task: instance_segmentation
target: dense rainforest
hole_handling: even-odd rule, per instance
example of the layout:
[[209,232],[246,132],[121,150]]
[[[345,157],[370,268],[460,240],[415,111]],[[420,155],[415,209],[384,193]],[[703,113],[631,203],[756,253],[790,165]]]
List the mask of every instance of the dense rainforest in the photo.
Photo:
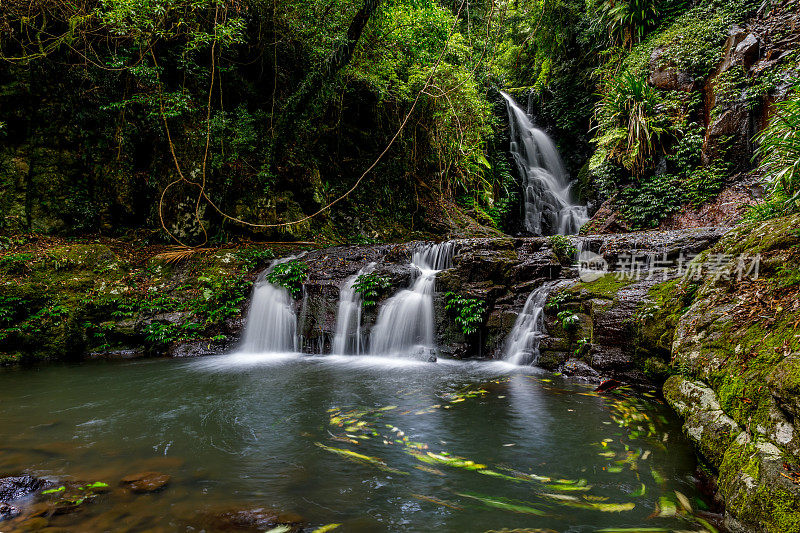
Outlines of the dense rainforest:
[[0,529],[180,531],[521,531],[663,531],[800,533],[800,0],[0,0],[0,521]]
[[[796,202],[797,171],[783,172],[780,163],[793,157],[780,139],[797,127],[797,97],[792,88],[798,62],[793,3],[653,1],[394,1],[266,2],[142,1],[6,2],[2,10],[0,119],[2,142],[0,197],[3,231],[53,234],[149,232],[148,239],[199,245],[244,235],[261,240],[312,240],[327,243],[395,240],[417,234],[472,234],[495,230],[519,233],[520,188],[508,155],[507,117],[498,90],[510,91],[554,138],[581,197],[596,207],[608,199],[626,229],[651,228],[686,205],[700,206],[712,200],[729,184],[762,164],[775,200],[758,208],[767,216],[784,212]],[[763,39],[738,52],[743,33],[726,53],[730,30],[746,23],[760,25]],[[766,124],[776,100],[789,121],[776,121],[765,144],[753,138]],[[753,157],[755,145],[763,144],[767,153]]]

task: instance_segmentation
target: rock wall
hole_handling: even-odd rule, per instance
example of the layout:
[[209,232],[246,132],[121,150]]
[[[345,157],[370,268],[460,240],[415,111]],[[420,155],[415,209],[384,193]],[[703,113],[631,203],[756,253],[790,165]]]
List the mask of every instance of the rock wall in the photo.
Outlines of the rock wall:
[[[664,397],[685,418],[684,429],[706,462],[718,472],[719,492],[726,504],[726,522],[732,531],[800,532],[800,325],[800,216],[796,216],[738,227],[695,260],[695,266],[709,273],[701,278],[684,277],[653,289],[659,300],[659,310],[644,320],[644,329],[650,331],[650,346],[654,345],[652,332],[660,333],[660,348],[670,348],[672,375],[664,385]],[[758,277],[739,277],[742,255],[760,258]]]

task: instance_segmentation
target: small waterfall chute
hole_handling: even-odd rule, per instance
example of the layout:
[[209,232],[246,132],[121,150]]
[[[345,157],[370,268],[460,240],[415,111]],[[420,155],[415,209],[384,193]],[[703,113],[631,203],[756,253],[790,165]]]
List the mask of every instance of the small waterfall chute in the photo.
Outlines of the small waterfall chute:
[[522,311],[518,316],[511,332],[505,343],[503,358],[507,362],[518,365],[529,364],[535,364],[539,356],[539,346],[541,338],[546,334],[544,319],[544,309],[549,295],[559,282],[555,281],[545,282],[545,283],[533,290],[527,299]]
[[360,294],[355,291],[354,285],[360,276],[374,271],[375,263],[370,263],[346,280],[340,291],[339,301],[337,313],[337,320],[334,339],[332,345],[332,353],[338,355],[361,355],[364,350],[364,342],[361,323],[362,311],[362,299]]
[[277,265],[296,258],[294,256],[274,261],[259,277],[253,288],[250,308],[247,317],[240,351],[248,353],[282,353],[298,351],[297,320],[292,297],[286,288],[269,283],[266,276]]
[[575,204],[572,198],[571,187],[560,157],[554,144],[544,131],[534,126],[525,111],[507,93],[500,91],[507,104],[509,118],[511,142],[510,150],[522,182],[526,229],[536,235],[559,234],[576,234],[582,225],[588,221],[587,207]]
[[424,245],[414,250],[411,265],[416,268],[418,274],[410,288],[402,290],[385,302],[379,312],[377,320],[370,336],[370,353],[374,355],[397,355],[424,352],[434,347],[434,311],[433,300],[436,274],[440,271],[451,267],[455,243],[447,242],[439,244]]

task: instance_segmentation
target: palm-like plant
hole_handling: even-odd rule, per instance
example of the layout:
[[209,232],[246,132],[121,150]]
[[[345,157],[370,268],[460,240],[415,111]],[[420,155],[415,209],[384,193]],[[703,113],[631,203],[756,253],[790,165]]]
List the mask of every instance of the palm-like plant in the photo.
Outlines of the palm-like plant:
[[800,210],[800,78],[795,83],[795,89],[789,98],[775,105],[774,114],[765,128],[757,137],[759,144],[755,154],[761,161],[759,167],[772,186],[772,201],[782,204],[780,210],[791,212]]
[[643,39],[647,31],[657,24],[660,13],[655,0],[596,0],[595,8],[599,16],[600,21],[605,27],[613,43],[630,48],[635,44]]
[[607,153],[609,158],[615,160],[638,177],[649,165],[662,137],[668,131],[661,124],[656,112],[657,97],[653,88],[649,86],[646,79],[637,77],[626,71],[610,80],[596,110],[596,118],[599,122],[600,132],[594,139],[598,146]]

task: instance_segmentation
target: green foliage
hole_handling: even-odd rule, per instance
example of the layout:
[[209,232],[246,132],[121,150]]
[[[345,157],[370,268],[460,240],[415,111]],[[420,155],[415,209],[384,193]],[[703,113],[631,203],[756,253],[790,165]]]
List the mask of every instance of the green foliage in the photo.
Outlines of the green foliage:
[[665,175],[658,175],[651,178],[644,180],[638,184],[627,187],[621,190],[615,204],[620,209],[625,220],[635,229],[647,229],[657,226],[663,219],[680,209],[683,201],[679,183],[673,176]]
[[486,303],[482,300],[474,298],[469,298],[450,292],[444,294],[445,300],[445,309],[454,316],[454,320],[466,337],[477,333],[483,322],[484,315],[486,311]]
[[800,211],[800,86],[796,86],[789,98],[774,105],[773,115],[767,126],[758,137],[759,144],[756,154],[760,161],[759,168],[770,186],[770,197],[768,202],[772,204],[772,210],[784,214]]
[[10,254],[0,257],[0,271],[3,271],[9,274],[19,274],[25,271],[29,268],[30,263],[34,261],[34,257],[33,254],[27,253],[19,253],[15,254]]
[[556,312],[560,310],[562,305],[563,305],[570,300],[570,294],[566,291],[559,291],[549,296],[548,301],[545,307],[548,310],[556,311]]
[[577,341],[577,346],[573,353],[576,358],[580,358],[588,354],[591,348],[591,344],[590,339],[586,338],[582,338]]
[[0,325],[7,324],[13,322],[23,306],[25,306],[27,302],[21,298],[12,296],[0,295]]
[[243,266],[248,270],[252,270],[265,265],[270,261],[275,259],[275,252],[270,248],[263,249],[255,248],[249,248],[238,251],[236,255],[243,262]]
[[307,279],[308,265],[305,263],[294,259],[277,265],[267,275],[267,281],[272,284],[281,286],[287,289],[293,297],[297,298],[301,293],[303,283]]
[[562,329],[567,332],[571,333],[576,331],[580,323],[580,317],[573,312],[569,310],[560,311],[557,315],[557,319],[560,321]]
[[575,261],[578,251],[569,238],[562,235],[551,235],[548,239],[555,255],[561,264],[571,264]]
[[382,292],[390,287],[390,282],[389,278],[373,272],[359,275],[355,280],[353,284],[353,290],[360,295],[362,307],[367,308],[374,307]]
[[657,109],[659,102],[655,91],[648,83],[646,77],[636,75],[626,71],[608,81],[596,109],[595,116],[599,125],[598,133],[593,140],[605,157],[617,162],[630,171],[637,177],[641,177],[652,164],[654,154],[661,145],[663,139],[669,132],[669,126]]
[[252,284],[241,275],[228,276],[214,275],[198,276],[201,298],[191,307],[193,312],[202,314],[206,320],[206,325],[219,324],[228,318],[239,314]]
[[659,20],[659,9],[657,0],[600,0],[590,2],[597,14],[600,23],[604,25],[613,43],[626,47],[630,47],[643,39],[647,31],[654,27]]

